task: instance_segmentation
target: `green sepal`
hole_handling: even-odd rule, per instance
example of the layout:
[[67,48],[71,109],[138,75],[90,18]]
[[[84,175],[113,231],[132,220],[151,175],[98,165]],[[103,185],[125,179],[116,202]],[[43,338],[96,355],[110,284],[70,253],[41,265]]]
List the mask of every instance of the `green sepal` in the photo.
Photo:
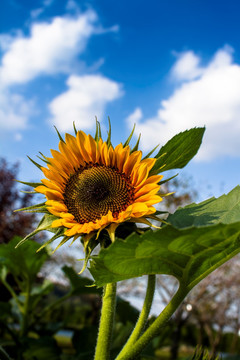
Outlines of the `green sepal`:
[[138,150],[139,145],[141,136],[141,133],[140,133],[137,141],[135,145],[131,151],[131,153]]
[[128,146],[131,140],[135,130],[136,124],[134,124],[133,128],[129,136],[125,142],[123,146],[124,147]]
[[59,138],[59,140],[65,143],[65,142],[58,130],[56,126],[54,126],[55,129]]
[[34,210],[40,208],[46,208],[46,206],[45,202],[37,204],[31,206],[19,209],[14,210],[14,212],[23,211]]
[[179,175],[177,174],[175,174],[175,175],[171,177],[159,182],[158,184],[161,185],[173,179]]
[[75,134],[76,136],[77,134],[77,130],[75,125],[75,121],[73,121],[73,127]]
[[143,160],[149,158],[159,146],[159,144],[155,146],[143,159]]
[[40,169],[41,171],[42,169],[41,170],[42,167],[42,166],[36,162],[28,156],[27,156],[32,163],[37,167]]
[[111,124],[109,116],[108,118],[109,126],[108,137],[106,142],[107,142],[108,147],[110,147],[112,145],[111,142]]
[[35,213],[48,214],[49,212],[46,207],[42,207],[40,208],[29,210],[23,210],[27,213]]
[[51,164],[47,157],[45,156],[40,152],[39,152],[42,157],[41,157],[37,155],[37,156],[39,159],[47,164]]
[[[96,234],[90,234],[90,236],[86,236],[86,235],[82,237],[81,241],[84,247],[85,256],[84,261],[83,267],[79,273],[79,274],[83,273],[86,268],[92,252],[94,249],[99,243],[96,239]],[[89,238],[87,241],[86,238],[89,237]]]
[[96,127],[95,138],[95,142],[96,140],[97,144],[100,139],[102,135],[101,134],[101,129],[100,124],[97,119],[96,117]]
[[102,135],[100,122],[98,122],[98,128],[99,134],[99,138],[102,138]]
[[35,194],[37,193],[34,191],[30,191],[22,190],[20,192],[22,193]]
[[14,180],[22,184],[32,187],[35,187],[33,188],[43,185],[42,183],[38,183],[26,182],[18,180]]
[[42,249],[50,244],[55,240],[64,235],[65,228],[58,228],[56,234],[54,235],[39,248],[38,248],[37,252],[41,251]]
[[180,133],[176,135],[163,146],[155,157],[157,159],[154,166],[150,172],[150,175],[154,175],[159,173],[165,171],[178,168],[183,168],[196,154],[201,144],[203,135],[205,131],[205,127],[201,128],[193,128]]
[[24,243],[29,239],[36,235],[39,232],[45,230],[49,230],[53,232],[56,232],[57,230],[51,227],[54,220],[58,219],[57,217],[53,215],[48,213],[49,214],[44,215],[37,227],[33,232],[29,234],[23,239],[18,243],[16,247],[17,247]]
[[158,210],[154,213],[155,217],[156,215],[159,216],[157,215],[169,214],[169,212],[167,211],[158,211]]
[[[56,250],[57,250],[64,244],[72,238],[70,235],[70,237],[68,236],[64,236],[64,237],[58,245],[53,251],[54,254]],[[65,231],[65,228],[64,229]]]

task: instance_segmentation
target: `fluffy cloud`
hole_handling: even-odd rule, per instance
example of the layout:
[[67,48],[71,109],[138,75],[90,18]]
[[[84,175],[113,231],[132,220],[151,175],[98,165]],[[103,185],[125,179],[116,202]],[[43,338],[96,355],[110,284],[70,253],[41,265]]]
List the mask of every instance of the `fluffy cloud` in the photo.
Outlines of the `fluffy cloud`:
[[34,112],[34,105],[33,101],[26,101],[21,95],[14,93],[10,92],[6,89],[0,89],[0,129],[11,130],[22,129],[26,128],[27,123],[28,119]]
[[199,57],[195,55],[193,51],[188,51],[181,55],[180,55],[179,59],[174,65],[172,69],[172,75],[174,79],[181,80],[191,80],[201,75],[203,75],[202,74],[204,70],[199,66],[200,62],[200,58]]
[[[103,29],[98,23],[98,17],[92,9],[81,14],[75,2],[71,0],[67,4],[76,15],[57,17],[48,22],[38,22],[34,21],[30,27],[29,35],[24,35],[20,30],[13,36],[6,34],[0,34],[0,46],[2,50],[2,57],[0,65],[0,129],[24,129],[32,113],[32,104],[21,95],[16,94],[21,84],[21,90],[32,80],[43,75],[48,76],[48,82],[52,76],[59,73],[64,73],[69,77],[68,82],[69,90],[52,101],[50,107],[54,122],[61,130],[69,129],[73,120],[94,118],[95,115],[101,116],[107,102],[111,101],[120,96],[120,85],[110,80],[100,76],[70,76],[76,63],[77,57],[83,53],[91,36],[111,31],[117,31],[117,26],[109,29]],[[104,61],[100,59],[91,67],[92,72]],[[51,4],[51,0],[44,0],[42,11]],[[31,14],[33,18],[39,15],[38,11]]]
[[59,130],[64,131],[72,130],[73,120],[80,129],[91,129],[95,123],[95,116],[102,117],[106,104],[122,96],[121,85],[107,78],[100,75],[94,75],[76,76],[74,75],[69,77],[67,81],[68,90],[55,98],[50,104],[49,107],[52,117],[51,121]]
[[[1,37],[5,42],[4,44],[6,51],[2,58],[2,63],[0,67],[0,83],[6,86],[25,83],[42,74],[53,74],[61,72],[69,71],[71,62],[76,56],[84,51],[87,41],[93,33],[97,31],[96,25],[97,17],[94,11],[90,10],[75,17],[55,17],[51,22],[33,23],[31,29],[29,36],[19,35],[15,38]],[[5,41],[9,38],[8,47]]]
[[154,142],[163,144],[174,135],[179,132],[192,127],[206,125],[207,129],[203,144],[197,158],[200,160],[209,160],[213,158],[226,155],[235,156],[239,156],[240,118],[240,65],[233,62],[232,49],[226,47],[218,51],[206,67],[200,67],[201,59],[192,52],[186,52],[180,55],[173,67],[171,73],[172,78],[177,80],[177,87],[171,96],[167,99],[161,102],[160,107],[155,117],[148,119],[144,119],[142,112],[140,108],[136,109],[127,119],[128,123],[136,122],[139,130],[142,134],[143,148],[148,149],[152,147]]

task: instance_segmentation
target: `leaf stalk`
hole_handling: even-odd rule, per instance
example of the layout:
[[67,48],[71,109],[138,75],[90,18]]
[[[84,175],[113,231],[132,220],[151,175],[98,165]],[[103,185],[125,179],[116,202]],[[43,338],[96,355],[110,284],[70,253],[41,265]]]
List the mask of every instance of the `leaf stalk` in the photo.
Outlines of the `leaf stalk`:
[[117,360],[121,358],[124,358],[125,355],[127,355],[132,347],[136,342],[142,333],[146,325],[147,321],[151,308],[155,290],[156,276],[157,275],[149,275],[148,278],[148,282],[145,300],[144,301],[143,307],[135,327],[132,333],[127,342],[120,353],[119,354],[116,359]]

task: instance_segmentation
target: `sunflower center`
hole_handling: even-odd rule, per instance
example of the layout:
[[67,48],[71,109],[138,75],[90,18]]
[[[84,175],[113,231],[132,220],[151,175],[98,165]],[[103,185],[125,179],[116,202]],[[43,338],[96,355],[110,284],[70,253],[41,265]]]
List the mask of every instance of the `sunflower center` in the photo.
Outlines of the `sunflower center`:
[[70,213],[74,215],[75,219],[81,224],[89,222],[93,222],[107,214],[110,209],[114,217],[117,217],[120,212],[125,210],[134,200],[134,188],[131,183],[129,178],[125,174],[120,172],[116,169],[102,165],[94,164],[88,164],[85,166],[77,170],[75,174],[71,175],[66,185],[64,193],[64,201]]

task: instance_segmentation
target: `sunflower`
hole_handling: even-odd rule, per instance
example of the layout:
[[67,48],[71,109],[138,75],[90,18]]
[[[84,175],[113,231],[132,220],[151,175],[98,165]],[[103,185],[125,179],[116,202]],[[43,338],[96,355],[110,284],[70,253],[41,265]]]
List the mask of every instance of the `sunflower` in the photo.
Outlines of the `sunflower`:
[[[75,241],[80,236],[87,244],[92,237],[97,238],[102,230],[106,228],[113,242],[116,228],[124,222],[130,222],[150,224],[147,218],[154,218],[155,209],[154,205],[163,200],[159,194],[161,175],[149,175],[156,161],[156,158],[142,157],[142,152],[138,150],[138,142],[132,151],[129,144],[133,131],[125,144],[121,143],[115,147],[112,146],[110,138],[111,134],[110,129],[107,141],[102,141],[100,126],[97,121],[97,129],[95,138],[75,129],[75,136],[66,133],[64,141],[59,133],[59,151],[51,150],[52,158],[43,156],[42,160],[46,162],[46,167],[41,166],[32,160],[41,170],[45,177],[39,184],[24,183],[34,187],[34,192],[43,194],[46,198],[46,202],[26,210],[32,210],[46,213],[39,229],[54,231],[55,234],[50,242],[61,236],[65,236],[60,245],[73,237]],[[32,235],[31,233],[24,241]]]

